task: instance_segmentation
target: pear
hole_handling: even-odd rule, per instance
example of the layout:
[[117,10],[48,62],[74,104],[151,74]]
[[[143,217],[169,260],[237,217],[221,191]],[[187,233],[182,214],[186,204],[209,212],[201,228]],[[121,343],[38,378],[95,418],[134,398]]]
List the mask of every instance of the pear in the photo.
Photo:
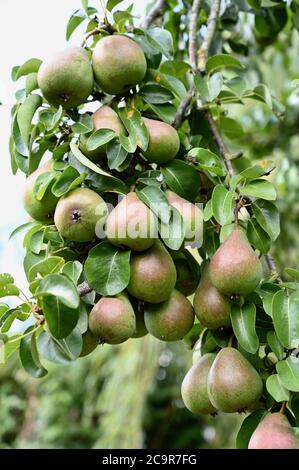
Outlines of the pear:
[[87,188],[76,188],[68,193],[60,199],[57,205],[54,216],[54,221],[57,228],[61,235],[69,241],[80,242],[86,242],[92,240],[102,229],[108,214],[108,210],[105,201],[95,192]]
[[44,173],[52,171],[54,162],[51,158],[50,160],[36,170],[27,178],[23,195],[23,204],[26,211],[32,218],[40,222],[48,224],[52,222],[55,208],[59,199],[51,192],[52,184],[49,185],[45,193],[43,198],[41,200],[37,200],[34,191],[34,185],[38,177]]
[[124,292],[112,297],[103,297],[95,304],[90,313],[89,320],[89,328],[91,331],[101,342],[111,344],[120,344],[132,337],[136,329],[136,321],[134,311],[130,302],[126,294]]
[[87,329],[87,330],[82,336],[82,349],[80,355],[80,357],[84,357],[90,354],[98,345],[98,338],[89,330],[91,329]]
[[194,312],[191,304],[187,298],[183,294],[176,290],[173,290],[169,298],[165,301],[158,304],[147,304],[145,307],[145,325],[150,334],[159,339],[165,341],[177,341],[182,339],[192,328],[194,321]]
[[185,228],[185,245],[189,245],[194,247],[197,246],[197,247],[201,246],[203,237],[203,213],[201,209],[196,205],[191,203],[170,190],[169,189],[166,193],[167,198],[171,206],[175,207],[181,215],[183,219]]
[[61,106],[66,109],[76,107],[85,102],[92,91],[94,81],[92,67],[87,53],[83,48],[75,46],[70,46],[57,54],[51,59],[42,63],[37,75],[38,84],[44,96],[49,103],[57,107]]
[[231,347],[224,347],[218,354],[210,370],[208,378],[208,393],[211,401],[215,408],[227,413],[231,413],[244,410],[251,406],[260,399],[263,389],[262,381],[258,373],[250,363],[238,350]]
[[179,137],[177,131],[173,127],[166,123],[156,120],[150,119],[143,117],[143,121],[148,130],[149,134],[149,142],[147,150],[143,152],[144,157],[151,163],[156,163],[161,165],[165,164],[174,158],[177,154],[179,150],[180,146],[180,142]]
[[215,329],[225,327],[229,327],[231,323],[230,320],[231,305],[229,299],[222,294],[211,283],[209,271],[209,266],[206,266],[203,272],[202,277],[195,293],[193,304],[196,316],[202,325],[210,329]]
[[96,80],[104,92],[113,95],[121,94],[132,88],[143,80],[147,67],[146,60],[143,52],[139,45],[131,39],[125,36],[119,35],[112,35],[101,38],[97,43],[94,49],[92,59],[93,67]]
[[254,291],[260,282],[262,277],[262,266],[258,257],[251,247],[243,230],[237,226],[212,257],[210,265],[210,276],[212,284],[224,295],[246,295]]
[[151,211],[138,197],[135,192],[129,192],[122,200],[112,211],[107,218],[106,227],[106,236],[111,243],[117,246],[124,246],[130,248],[135,251],[142,251],[146,250],[152,246],[157,236],[157,229],[154,215]]
[[187,297],[194,293],[196,289],[197,285],[197,280],[195,274],[190,267],[189,263],[184,256],[182,257],[173,257],[177,273],[177,280],[175,288],[181,292]]
[[205,415],[214,413],[217,411],[209,399],[207,383],[209,372],[217,354],[209,353],[201,357],[191,368],[184,377],[181,388],[181,393],[184,404],[192,413]]
[[163,244],[160,240],[156,240],[152,247],[141,253],[136,253],[132,254],[130,263],[131,269],[131,274],[129,284],[127,289],[130,294],[135,297],[146,302],[155,303],[163,302],[169,298],[174,288],[176,281],[176,270],[172,258]]
[[248,447],[250,449],[299,449],[299,442],[295,435],[294,431],[286,417],[281,412],[277,412],[272,414],[267,415],[259,424],[252,435]]
[[[93,131],[101,129],[110,129],[114,131],[117,136],[125,134],[125,129],[122,123],[117,114],[113,109],[108,106],[104,105],[97,110],[92,116],[93,127]],[[91,134],[90,133],[86,134],[81,134],[79,143],[80,149],[84,155],[94,162],[97,162],[103,159],[106,155],[106,145],[102,145],[94,150],[88,150],[86,145],[88,139]]]

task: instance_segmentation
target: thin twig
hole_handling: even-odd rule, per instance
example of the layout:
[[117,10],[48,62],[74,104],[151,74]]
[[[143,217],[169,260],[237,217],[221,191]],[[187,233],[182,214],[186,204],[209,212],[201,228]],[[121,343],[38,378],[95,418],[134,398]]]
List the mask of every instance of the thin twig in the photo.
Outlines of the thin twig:
[[165,4],[165,0],[157,0],[157,1],[144,20],[141,26],[143,29],[147,29],[155,20],[158,17],[162,14],[166,5]]
[[175,129],[179,128],[184,118],[187,109],[191,102],[194,95],[195,90],[193,85],[192,85],[187,93],[186,97],[183,99],[178,108],[173,122],[172,125]]
[[210,111],[211,110],[206,110],[205,113],[213,138],[219,150],[219,152],[223,160],[229,175],[232,176],[236,173],[231,162],[228,158],[228,152],[226,148],[226,146],[221,135],[219,131],[216,123]]
[[210,12],[207,23],[207,32],[202,44],[197,53],[198,62],[197,64],[198,68],[202,73],[205,69],[206,63],[210,46],[216,29],[217,20],[220,12],[221,0],[213,0]]
[[197,68],[197,43],[196,39],[197,35],[197,23],[199,11],[201,6],[202,0],[194,0],[192,6],[190,15],[189,26],[189,58],[191,65],[194,70]]

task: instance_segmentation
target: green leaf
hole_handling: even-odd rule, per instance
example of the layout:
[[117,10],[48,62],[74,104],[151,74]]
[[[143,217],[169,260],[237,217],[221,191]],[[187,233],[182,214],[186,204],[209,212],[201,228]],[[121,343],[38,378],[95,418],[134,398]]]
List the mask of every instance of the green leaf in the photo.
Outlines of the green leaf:
[[298,282],[299,282],[299,270],[298,270],[291,268],[286,268],[285,270],[286,274],[287,274]]
[[241,69],[244,68],[244,67],[239,60],[234,57],[234,56],[226,54],[219,54],[212,56],[207,60],[206,67],[206,72],[209,73],[214,70],[220,68],[228,67],[233,68],[237,68]]
[[177,250],[181,247],[185,237],[185,228],[184,221],[181,215],[177,209],[171,206],[171,216],[169,222],[165,224],[166,223],[160,222],[159,225],[159,232],[164,242],[169,248],[173,250]]
[[203,213],[203,219],[205,222],[209,220],[213,217],[212,202],[212,201],[213,200],[209,199],[206,204]]
[[209,91],[209,97],[208,101],[212,101],[216,98],[217,98],[222,88],[223,84],[223,78],[221,72],[216,72],[218,73],[213,74],[211,78],[209,79],[207,84]]
[[128,152],[123,148],[119,142],[115,139],[116,140],[113,140],[107,144],[107,153],[108,165],[110,169],[110,170],[114,170],[120,167],[124,161],[125,161],[128,154]]
[[40,67],[42,62],[41,60],[36,58],[33,58],[28,60],[22,65],[18,68],[16,73],[14,77],[13,78],[14,81],[19,79],[21,77],[35,72],[37,73]]
[[254,89],[254,93],[260,97],[261,101],[262,101],[267,104],[268,108],[272,110],[272,101],[271,94],[269,90],[266,85],[262,84],[258,84]]
[[163,73],[161,70],[149,69],[147,71],[147,77],[152,80],[156,83],[168,90],[176,97],[181,101],[186,97],[187,93],[186,88],[183,82],[177,78],[171,75]]
[[252,218],[248,220],[247,229],[247,237],[251,245],[252,245],[262,253],[265,254],[270,250],[271,244],[271,240],[269,236],[260,226],[258,222],[255,218]]
[[75,285],[77,284],[81,275],[83,268],[82,264],[78,261],[69,261],[63,266],[62,271],[62,273],[66,275],[68,278],[72,280]]
[[137,190],[137,194],[141,201],[145,203],[156,216],[165,224],[169,223],[171,215],[171,207],[163,191],[159,188],[155,186],[148,186],[140,190]]
[[31,282],[37,278],[46,276],[48,274],[59,272],[61,268],[64,264],[64,260],[62,257],[56,256],[49,256],[49,257],[35,264],[29,269],[28,276],[28,281]]
[[57,339],[51,336],[48,332],[44,331],[39,335],[37,343],[38,350],[41,355],[48,360],[54,363],[63,364],[67,364],[72,361],[76,360],[79,356],[81,352],[82,348],[82,336],[80,330],[76,327],[68,337],[63,339]]
[[87,114],[81,114],[78,121],[72,126],[72,130],[74,133],[81,134],[86,134],[93,131],[93,123],[92,118],[89,114],[85,113]]
[[246,90],[247,86],[246,82],[242,77],[236,76],[231,79],[226,81],[225,84],[228,88],[229,88],[240,97],[241,97]]
[[212,209],[213,215],[216,220],[220,225],[224,225],[230,223],[233,218],[233,209],[234,193],[228,190],[221,184],[215,186],[212,195]]
[[269,394],[273,397],[276,402],[288,401],[290,398],[290,394],[288,390],[280,384],[279,375],[275,374],[268,377],[266,383],[266,387]]
[[[22,365],[27,372],[34,378],[40,378],[46,375],[47,371],[40,362],[36,344],[36,336],[35,331],[33,334],[26,336],[21,339],[19,352]],[[25,331],[25,335],[35,327],[31,326]]]
[[210,91],[208,85],[206,81],[200,74],[196,74],[194,78],[194,82],[196,89],[198,92],[201,98],[205,101],[210,101]]
[[24,102],[20,106],[17,113],[17,122],[19,129],[21,138],[24,146],[22,155],[29,156],[29,142],[31,130],[31,125],[33,117],[37,109],[41,106],[42,102],[41,96],[36,94],[32,94],[27,97]]
[[63,109],[60,105],[56,112],[51,110],[45,109],[47,110],[42,110],[39,114],[39,118],[41,123],[45,126],[46,131],[50,132],[54,130],[59,123],[62,117],[63,113]]
[[256,306],[252,303],[248,303],[242,306],[233,305],[231,312],[231,320],[234,333],[238,341],[244,350],[252,354],[256,353],[259,347],[259,341],[258,337],[256,333],[255,325],[256,315]]
[[90,137],[88,139],[86,143],[86,147],[88,151],[92,151],[106,144],[116,137],[116,134],[114,130],[101,128],[92,133]]
[[26,96],[27,96],[33,91],[38,88],[39,88],[38,84],[37,77],[38,74],[35,72],[28,74],[26,78],[26,86],[25,88],[26,92]]
[[[142,119],[142,117],[139,111],[135,109],[129,110],[127,108],[123,108],[119,110],[119,115],[123,123],[127,130],[133,146],[135,147],[134,152],[136,148],[135,145],[140,148],[144,151],[147,149],[149,140],[149,132]],[[120,142],[123,143],[122,138],[125,136],[120,136]],[[130,153],[131,153],[130,149],[126,148]]]
[[18,287],[13,284],[10,283],[0,286],[0,297],[17,296],[19,295],[19,291]]
[[289,349],[295,348],[299,346],[299,317],[298,313],[299,309],[299,291],[295,291],[289,297],[284,291],[280,290],[274,294],[272,302],[272,315],[275,331],[279,340],[283,346]]
[[266,180],[262,179],[258,179],[251,182],[250,182],[244,186],[240,187],[240,190],[241,194],[252,197],[265,199],[266,200],[275,200],[276,198],[276,192],[274,187],[272,183]]
[[161,167],[161,171],[164,177],[165,182],[170,189],[180,196],[188,200],[192,200],[196,198],[199,193],[200,188],[201,184],[200,177],[196,169],[192,166],[182,161],[174,159],[176,160],[173,160],[165,166]]
[[188,152],[188,156],[194,157],[199,169],[205,171],[215,174],[218,176],[225,176],[226,172],[222,162],[217,155],[209,150],[202,148],[194,148]]
[[64,170],[59,176],[56,180],[51,189],[52,193],[57,197],[61,197],[73,189],[82,184],[82,183],[87,175],[87,173],[80,174],[76,169],[71,166],[67,166]]
[[256,410],[244,419],[237,435],[236,442],[236,447],[239,449],[247,449],[251,437],[256,428],[262,419],[266,416],[267,412],[264,410]]
[[267,334],[267,341],[272,351],[276,356],[279,361],[283,359],[284,357],[284,350],[283,346],[278,339],[277,335],[276,335],[275,331],[269,331]]
[[280,381],[283,386],[288,390],[296,392],[299,392],[299,359],[294,356],[290,356],[285,360],[281,361],[276,364],[276,368],[278,375]]
[[148,29],[145,33],[145,36],[151,46],[159,52],[164,55],[169,59],[173,53],[173,41],[171,33],[165,29],[156,27]]
[[171,125],[173,122],[175,118],[177,110],[175,106],[171,104],[166,104],[156,105],[150,104],[149,106],[152,111],[156,114],[158,118],[167,123]]
[[66,37],[67,41],[69,40],[72,34],[75,30],[87,17],[85,11],[82,9],[78,9],[78,10],[74,12],[74,13],[70,18],[67,25],[66,33]]
[[157,84],[150,84],[143,86],[140,90],[139,95],[148,103],[157,104],[161,104],[166,103],[173,100],[174,96],[172,92],[161,86]]
[[34,184],[33,189],[34,195],[38,201],[43,199],[47,190],[51,185],[56,177],[57,173],[54,171],[48,171],[50,172],[45,172],[39,175],[35,181]]
[[278,208],[272,203],[268,201],[262,200],[256,200],[251,206],[254,214],[259,224],[262,228],[269,236],[273,241],[276,240],[279,235],[280,231],[280,221]]
[[237,120],[228,117],[222,116],[221,115],[217,121],[217,122],[221,130],[228,138],[233,139],[238,139],[242,137],[244,133],[242,126]]
[[79,305],[79,298],[78,293],[76,287],[66,276],[59,274],[50,274],[41,280],[37,290],[34,296],[41,297],[51,295],[56,296],[65,305],[70,308],[76,309]]
[[107,172],[106,172],[100,168],[95,164],[92,162],[82,153],[77,145],[71,142],[70,147],[73,154],[78,160],[81,164],[95,172],[101,175],[104,175],[110,178],[117,180],[117,179],[112,176]]
[[56,338],[60,339],[65,338],[71,333],[76,326],[78,321],[79,315],[79,308],[70,308],[63,304],[57,296],[48,295],[43,298],[42,306],[43,312],[45,316],[46,322],[51,334]]
[[2,287],[8,284],[12,284],[14,283],[14,279],[10,274],[6,273],[1,273],[0,276],[0,287]]
[[108,0],[106,6],[107,10],[111,12],[115,6],[116,6],[124,0]]
[[130,278],[130,250],[121,250],[113,246],[107,242],[102,242],[90,250],[84,267],[84,271],[88,284],[98,293],[104,296],[108,295],[111,296],[115,295],[123,291],[128,285]]

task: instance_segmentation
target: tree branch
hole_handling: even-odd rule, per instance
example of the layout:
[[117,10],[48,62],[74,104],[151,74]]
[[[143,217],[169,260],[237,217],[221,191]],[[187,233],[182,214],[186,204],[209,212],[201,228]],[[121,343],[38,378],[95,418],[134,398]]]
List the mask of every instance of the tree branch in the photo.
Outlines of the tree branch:
[[185,99],[183,99],[178,108],[173,122],[172,125],[175,129],[179,128],[184,118],[187,109],[191,102],[194,95],[195,90],[193,85],[192,85],[186,95]]
[[82,282],[78,287],[78,293],[80,297],[84,296],[92,291],[92,290],[88,284],[87,282]]
[[213,0],[210,12],[207,23],[207,32],[203,42],[197,53],[198,62],[197,63],[198,68],[201,72],[205,71],[205,68],[209,50],[215,31],[218,17],[220,12],[221,0]]
[[194,70],[196,70],[197,66],[197,43],[196,39],[197,35],[197,22],[202,0],[194,0],[192,6],[190,15],[189,28],[189,58],[191,65]]
[[165,0],[157,0],[156,2],[146,17],[141,25],[141,26],[143,29],[147,29],[155,20],[156,18],[162,14],[165,7]]

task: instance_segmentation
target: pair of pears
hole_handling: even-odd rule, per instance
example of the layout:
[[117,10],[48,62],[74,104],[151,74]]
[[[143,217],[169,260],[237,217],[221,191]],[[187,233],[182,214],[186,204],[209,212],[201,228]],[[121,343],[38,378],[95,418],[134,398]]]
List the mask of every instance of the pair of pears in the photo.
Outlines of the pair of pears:
[[230,327],[230,316],[231,308],[230,297],[237,295],[246,295],[252,292],[257,287],[261,280],[262,276],[262,265],[257,255],[251,247],[245,234],[241,227],[236,226],[228,237],[215,253],[211,260],[209,265],[205,267],[202,277],[195,294],[194,299],[194,308],[197,316],[202,325],[212,329]]
[[[143,153],[144,157],[151,163],[164,164],[173,159],[177,154],[179,150],[180,144],[178,133],[173,127],[166,123],[152,119],[143,117],[141,124],[146,127],[149,135],[149,141],[147,149]],[[97,110],[92,116],[93,126],[93,131],[104,129],[110,129],[114,131],[117,137],[121,135],[126,135],[126,131],[120,119],[115,111],[108,106],[104,105]],[[95,162],[101,161],[106,155],[106,145],[102,145],[94,150],[89,150],[87,143],[90,134],[85,134],[80,136],[80,149],[89,159]]]
[[198,414],[214,414],[219,410],[228,413],[234,413],[249,408],[259,401],[263,390],[263,385],[259,374],[246,358],[236,349],[232,347],[225,347],[217,353],[208,353],[201,357],[191,368],[187,373],[183,381],[181,390],[183,400],[187,408],[192,412]]
[[94,78],[104,92],[113,95],[123,93],[140,83],[145,76],[147,67],[145,56],[140,46],[128,37],[120,35],[112,35],[100,39],[97,43],[93,53],[91,62],[86,50],[80,47],[72,46],[62,51],[47,61],[43,62],[39,70],[37,79],[40,89],[47,100],[56,107],[60,105],[66,109],[78,106],[86,102],[94,87]]

